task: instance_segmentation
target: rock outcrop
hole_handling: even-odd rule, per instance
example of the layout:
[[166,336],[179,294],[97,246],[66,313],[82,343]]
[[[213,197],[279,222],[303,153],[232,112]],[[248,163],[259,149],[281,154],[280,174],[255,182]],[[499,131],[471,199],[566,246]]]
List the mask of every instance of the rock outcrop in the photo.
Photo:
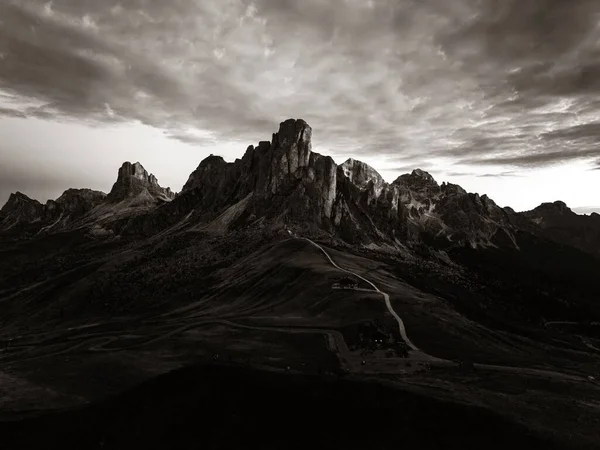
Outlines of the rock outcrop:
[[375,187],[380,187],[384,184],[384,180],[378,172],[370,166],[360,161],[351,158],[347,160],[340,166],[344,175],[355,185],[361,189],[366,189],[371,181]]
[[278,133],[273,136],[273,140],[271,144],[271,163],[269,169],[269,178],[266,187],[266,193],[276,194],[282,188],[298,179],[302,178],[305,173],[305,169],[309,167],[312,145],[311,141],[312,133],[311,127],[303,120],[290,119],[281,123]]
[[45,208],[39,201],[33,199],[22,193],[18,192],[10,194],[8,201],[0,210],[0,221],[2,228],[6,230],[17,226],[21,224],[28,224],[43,221]]
[[262,141],[256,146],[250,145],[241,159],[228,163],[219,156],[211,155],[203,160],[189,178],[178,197],[172,204],[163,206],[160,212],[166,219],[186,215],[192,210],[204,219],[213,218],[231,206],[239,209],[239,202],[251,196],[251,200],[244,201],[244,214],[235,213],[235,217],[242,217],[250,221],[259,218],[304,221],[310,221],[323,225],[329,220],[335,199],[337,167],[332,159],[312,152],[312,128],[302,119],[290,119],[281,123],[278,132],[272,135],[272,141]]
[[158,184],[158,180],[153,174],[149,174],[139,162],[133,164],[125,161],[119,170],[118,174],[118,178],[107,197],[108,203],[118,203],[124,201],[131,201],[135,199],[138,203],[143,204],[155,202],[166,202],[172,200],[175,195],[169,188],[163,188]]
[[48,200],[44,205],[38,201],[30,198],[19,192],[12,194],[0,212],[0,230],[6,231],[20,227],[25,234],[36,234],[42,232],[53,232],[62,231],[75,223],[104,201],[106,194],[101,192],[88,189],[69,189],[55,200]]
[[69,216],[72,220],[81,217],[104,201],[108,195],[106,193],[89,189],[67,189],[60,197],[55,200],[50,200],[45,204],[46,213],[54,217],[58,215]]

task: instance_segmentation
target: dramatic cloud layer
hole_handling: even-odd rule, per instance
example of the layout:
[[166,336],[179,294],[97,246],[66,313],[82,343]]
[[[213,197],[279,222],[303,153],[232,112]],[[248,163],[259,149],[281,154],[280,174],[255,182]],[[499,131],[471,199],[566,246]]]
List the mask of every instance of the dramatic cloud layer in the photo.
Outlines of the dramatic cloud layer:
[[585,171],[600,168],[600,2],[593,0],[60,0],[4,0],[0,5],[0,116],[83,121],[93,124],[137,121],[164,130],[170,138],[197,145],[212,145],[222,141],[251,143],[269,136],[277,122],[289,117],[302,117],[314,126],[318,149],[334,155],[376,157],[388,170],[421,166],[453,173],[506,177],[522,174],[525,169],[569,163],[585,164]]

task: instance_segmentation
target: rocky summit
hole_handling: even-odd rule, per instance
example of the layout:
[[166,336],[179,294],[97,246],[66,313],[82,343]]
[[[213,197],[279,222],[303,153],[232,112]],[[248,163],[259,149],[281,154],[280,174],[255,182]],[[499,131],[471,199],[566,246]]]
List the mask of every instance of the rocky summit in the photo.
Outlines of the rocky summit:
[[158,180],[153,174],[149,174],[139,162],[133,164],[129,162],[124,162],[118,172],[118,178],[107,197],[107,201],[111,203],[116,203],[137,198],[140,202],[167,201],[173,200],[174,195],[169,188],[163,188],[158,184]]

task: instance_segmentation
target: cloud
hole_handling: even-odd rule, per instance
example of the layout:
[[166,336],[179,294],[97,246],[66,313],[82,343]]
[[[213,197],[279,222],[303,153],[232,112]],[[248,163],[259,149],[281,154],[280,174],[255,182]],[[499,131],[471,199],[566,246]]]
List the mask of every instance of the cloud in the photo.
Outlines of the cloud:
[[479,174],[475,177],[492,178],[513,177],[523,176],[522,175],[512,171],[504,171],[506,172],[494,173]]
[[24,113],[18,110],[9,108],[0,107],[0,117],[2,116],[7,117],[24,118],[28,117]]
[[589,160],[593,157],[600,156],[600,149],[592,148],[588,148],[583,150],[577,150],[570,153],[562,149],[550,151],[539,151],[518,153],[511,155],[494,157],[494,158],[463,160],[462,164],[473,164],[493,166],[509,166],[532,167],[537,167],[554,163],[564,162],[566,160]]
[[177,129],[170,132],[165,132],[166,136],[184,143],[191,144],[199,146],[206,145],[211,145],[218,144],[216,140],[213,136],[208,133],[199,133],[193,129],[189,130],[177,130]]
[[438,165],[459,163],[470,166],[514,168],[598,159],[600,124],[600,45],[598,19],[600,4],[593,0],[455,0],[330,0],[170,0],[104,0],[6,0],[0,4],[0,89],[23,99],[36,99],[40,104],[19,107],[0,103],[0,116],[26,115],[57,120],[74,120],[99,123],[134,121],[162,129],[174,139],[198,145],[226,140],[239,140],[249,144],[268,137],[278,122],[289,117],[303,117],[314,127],[314,140],[324,153],[358,157],[369,155],[383,158],[393,167],[408,167],[438,161]]
[[518,177],[523,176],[517,172],[511,171],[507,171],[495,173],[480,173],[468,172],[450,171],[445,173],[446,176],[455,177],[466,177],[489,178],[495,178],[514,177]]

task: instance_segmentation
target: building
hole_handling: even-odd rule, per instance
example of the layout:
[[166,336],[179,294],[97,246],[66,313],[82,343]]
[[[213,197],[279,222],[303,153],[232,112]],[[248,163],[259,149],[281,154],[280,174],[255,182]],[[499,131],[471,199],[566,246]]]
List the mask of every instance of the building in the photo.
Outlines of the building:
[[348,277],[344,277],[339,280],[338,284],[340,288],[347,289],[354,289],[358,287],[358,283],[355,279]]

